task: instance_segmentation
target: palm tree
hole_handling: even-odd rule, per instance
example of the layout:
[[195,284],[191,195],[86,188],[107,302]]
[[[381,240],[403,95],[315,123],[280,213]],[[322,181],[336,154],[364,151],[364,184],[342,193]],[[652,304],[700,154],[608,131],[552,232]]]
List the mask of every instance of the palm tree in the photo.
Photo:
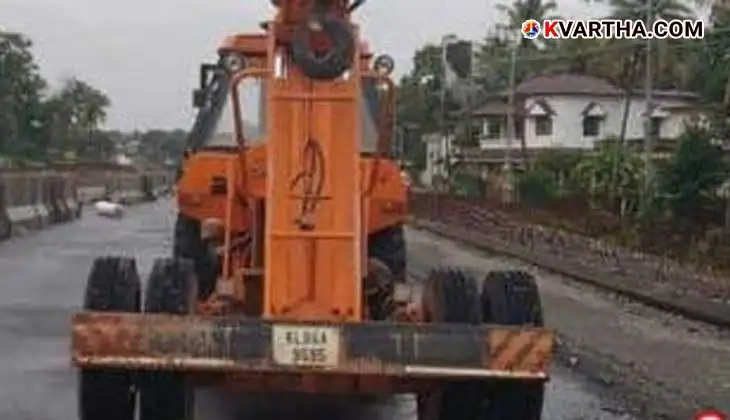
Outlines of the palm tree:
[[[621,19],[642,20],[649,27],[647,19],[647,0],[611,0],[610,4],[613,10],[610,18],[617,19]],[[688,19],[693,15],[692,10],[680,1],[676,0],[652,0],[652,5],[653,15],[655,19],[661,18],[666,20],[679,19]]]
[[[514,0],[511,5],[499,4],[496,6],[497,10],[507,15],[507,24],[498,25],[502,29],[518,32],[524,21],[531,19],[541,22],[547,19],[552,19],[556,17],[549,15],[557,9],[557,5],[555,1],[551,0],[544,2],[541,0]],[[529,39],[522,38],[520,42],[520,47],[528,49],[537,49],[537,44]]]
[[93,142],[94,132],[106,118],[106,109],[110,104],[109,98],[101,91],[80,80],[73,78],[65,82],[61,92],[50,100],[57,104],[60,119],[59,123],[63,125],[62,132],[66,133],[66,142],[74,144],[66,144],[66,148],[72,148],[79,152],[85,147],[76,140],[83,134],[86,138],[88,146]]
[[[631,40],[616,40],[611,43],[618,45],[622,44],[626,45],[625,53],[620,55],[619,60],[613,59],[619,66],[612,66],[613,73],[605,75],[613,81],[624,91],[625,101],[621,133],[618,141],[625,143],[626,127],[634,89],[637,82],[637,78],[646,62],[645,44]],[[656,65],[655,75],[661,75],[661,87],[676,87],[677,79],[686,79],[686,72],[681,68],[683,64],[688,66],[688,60],[679,59],[677,49],[671,48],[678,44],[676,40],[667,39],[663,40],[656,40],[653,59]],[[647,14],[648,0],[610,0],[613,10],[612,14],[607,18],[616,19],[642,20],[648,29],[652,29]],[[660,18],[668,20],[675,19],[689,19],[692,15],[692,10],[679,0],[650,0],[654,19]]]

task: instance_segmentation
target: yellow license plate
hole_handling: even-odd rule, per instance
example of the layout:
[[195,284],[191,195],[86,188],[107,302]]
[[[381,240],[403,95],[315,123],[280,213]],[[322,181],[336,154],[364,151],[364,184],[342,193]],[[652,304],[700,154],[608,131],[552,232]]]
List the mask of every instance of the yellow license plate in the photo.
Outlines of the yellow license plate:
[[274,362],[280,365],[293,366],[332,367],[337,365],[339,357],[340,339],[339,329],[332,327],[274,325],[272,337],[273,343],[273,354]]

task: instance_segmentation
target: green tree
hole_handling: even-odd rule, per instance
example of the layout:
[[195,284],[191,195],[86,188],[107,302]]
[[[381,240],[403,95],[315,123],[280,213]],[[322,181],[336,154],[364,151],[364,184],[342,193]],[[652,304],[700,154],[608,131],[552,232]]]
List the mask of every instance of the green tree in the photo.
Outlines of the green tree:
[[67,151],[73,151],[78,154],[87,154],[91,155],[98,154],[100,145],[94,143],[94,135],[100,124],[104,122],[107,115],[106,110],[110,105],[110,101],[106,94],[83,81],[73,78],[66,81],[61,91],[49,99],[49,106],[52,111],[53,119],[52,124],[60,142],[60,149]]
[[[509,87],[510,71],[510,45],[506,40],[496,37],[488,37],[482,44],[476,55],[476,80],[485,92],[499,92]],[[530,68],[530,66],[518,67],[518,73],[521,73],[525,67]]]
[[[500,4],[496,5],[497,10],[505,14],[507,18],[507,22],[500,27],[504,29],[518,34],[525,20],[532,19],[542,22],[546,19],[555,18],[550,14],[557,10],[557,5],[555,1],[531,0],[514,0],[510,5]],[[520,43],[520,47],[527,50],[536,49],[538,44],[531,40],[525,38],[521,38]]]
[[[624,111],[619,139],[622,144],[625,139],[628,116],[634,90],[637,84],[637,79],[646,64],[646,52],[645,43],[632,40],[617,39],[610,42],[607,46],[615,46],[617,51],[613,58],[615,65],[604,67],[610,74],[604,74],[621,88],[625,92]],[[612,12],[609,18],[619,19],[642,20],[648,28],[652,28],[647,19],[647,9],[648,1],[652,1],[653,17],[669,20],[674,19],[689,19],[692,15],[692,11],[680,1],[674,0],[610,0]],[[685,73],[682,69],[687,60],[682,58],[682,52],[677,41],[668,38],[664,40],[653,40],[654,46],[653,60],[655,70],[654,77],[660,79],[659,87],[678,87],[673,82],[677,79],[677,75]]]
[[150,130],[141,135],[140,139],[141,143],[141,154],[147,160],[153,163],[159,164],[163,164],[168,160],[175,161],[179,159],[185,146],[185,141],[187,133],[183,130]]
[[573,176],[583,190],[589,194],[595,202],[602,202],[623,216],[635,211],[638,201],[643,169],[643,163],[640,156],[631,149],[622,147],[615,139],[603,142],[596,151],[582,159],[575,168]]
[[[641,20],[647,24],[647,0],[610,0],[610,4],[612,8],[611,18],[622,19]],[[679,19],[686,19],[693,15],[690,8],[680,1],[674,0],[652,0],[652,4],[653,14],[655,18],[661,18],[666,20]]]
[[716,198],[715,192],[727,178],[729,169],[727,164],[724,160],[722,151],[711,142],[711,136],[709,131],[696,127],[688,127],[681,139],[679,146],[668,164],[661,173],[660,182],[660,191],[675,216],[681,218],[689,218],[701,208]]
[[[511,69],[511,51],[515,47],[513,37],[519,36],[522,23],[529,19],[535,19],[541,22],[545,19],[557,18],[551,14],[557,10],[557,6],[554,1],[532,0],[516,0],[509,4],[497,4],[496,9],[505,16],[505,23],[497,25],[499,32],[487,36],[477,54],[476,70],[477,74],[476,79],[485,92],[495,92],[508,88]],[[544,39],[538,42],[520,37],[515,78],[516,84],[541,72],[546,64],[551,64],[551,59],[543,53],[545,45],[552,43]]]
[[533,206],[541,206],[550,203],[557,195],[558,186],[553,174],[542,168],[530,168],[532,169],[518,175],[517,182],[517,189],[521,200],[526,203]]
[[21,34],[4,32],[0,32],[0,153],[30,157],[37,157],[43,150],[40,144],[42,138],[40,131],[42,114],[41,95],[46,86],[45,82],[39,74],[39,69],[30,50],[32,42]]
[[[425,164],[424,143],[420,140],[423,134],[441,130],[441,92],[443,80],[442,47],[432,44],[428,44],[415,52],[413,60],[413,67],[409,73],[401,78],[397,88],[397,118],[400,132],[408,134],[403,136],[405,142],[406,158],[415,164],[416,168],[422,168]],[[458,105],[447,96],[446,111],[447,115],[458,109]]]
[[574,185],[573,173],[578,165],[584,157],[581,152],[555,149],[542,152],[537,156],[532,167],[547,174],[552,178],[554,185],[563,190],[570,190],[580,186]]
[[692,71],[693,77],[689,84],[691,88],[699,93],[707,102],[720,103],[725,102],[729,90],[728,85],[730,70],[730,31],[726,31],[730,23],[730,18],[727,22],[707,31],[705,35],[705,39],[686,43],[692,45],[695,55]]

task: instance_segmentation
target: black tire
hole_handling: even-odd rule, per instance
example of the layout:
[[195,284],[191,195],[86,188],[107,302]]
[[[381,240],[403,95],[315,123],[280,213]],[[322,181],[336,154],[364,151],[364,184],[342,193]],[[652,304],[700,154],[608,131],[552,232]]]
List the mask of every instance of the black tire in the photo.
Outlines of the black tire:
[[544,326],[542,308],[537,284],[533,276],[528,273],[517,271],[489,272],[482,286],[481,301],[483,316],[483,322],[507,325],[523,325]]
[[296,30],[291,44],[293,60],[309,78],[327,80],[339,77],[353,64],[355,45],[354,37],[348,23],[341,19],[330,17],[322,17],[318,21],[333,46],[323,55],[319,57],[313,50],[310,44],[310,35],[309,20],[307,20]]
[[406,243],[403,226],[393,226],[371,235],[368,240],[368,248],[369,258],[374,258],[384,263],[390,270],[394,278],[399,282],[405,282],[406,278]]
[[[192,313],[197,300],[197,284],[193,264],[190,260],[178,259],[158,259],[154,265],[148,281],[145,299],[145,313],[160,313],[184,315]],[[141,378],[140,409],[140,420],[185,420],[192,419],[193,413],[193,389],[185,374],[174,372],[148,372]]]
[[[477,283],[472,276],[458,269],[441,269],[432,271],[427,280],[424,292],[424,307],[428,321],[441,323],[480,324],[481,316]],[[436,401],[429,401],[434,395],[419,396],[419,419],[449,420],[453,419],[466,420],[484,419],[481,413],[485,393],[483,384],[475,381],[464,381],[450,383],[442,387],[441,392],[435,395]]]
[[364,283],[364,290],[368,312],[368,319],[375,321],[379,321],[390,320],[395,311],[395,303],[394,299],[395,281],[391,271],[385,263],[375,258],[370,258],[368,262],[368,274]]
[[218,259],[211,245],[201,239],[201,225],[199,221],[186,216],[182,213],[178,215],[175,227],[173,253],[173,258],[185,258],[193,261],[198,282],[199,300],[205,300],[214,292],[219,270],[218,263]]
[[391,319],[395,309],[394,292],[396,283],[404,283],[406,279],[406,245],[402,226],[394,226],[371,235],[368,240],[368,255],[369,259],[368,276],[365,282],[364,288],[367,300],[369,319],[379,321]]
[[[84,299],[84,309],[89,311],[140,312],[140,282],[134,259],[111,257],[95,259],[88,279]],[[133,375],[129,372],[109,370],[82,370],[79,375],[79,416],[81,420],[133,420],[135,412],[135,399]]]
[[[429,321],[479,324],[486,323],[505,325],[542,325],[542,316],[539,297],[535,280],[529,274],[517,272],[500,272],[490,273],[484,283],[480,294],[473,278],[459,270],[438,270],[431,273],[425,291],[425,307]],[[458,419],[471,420],[539,420],[541,416],[544,391],[544,383],[507,382],[501,381],[493,384],[476,381],[464,381],[449,384],[443,387],[435,405],[438,415],[426,411],[434,409],[434,403],[427,397],[419,397],[419,417],[442,420]]]
[[[505,271],[501,272],[489,272],[483,284],[481,297],[483,322],[504,325],[520,325],[543,326],[543,315],[538,288],[534,277],[527,273],[516,271]],[[540,420],[544,398],[544,383],[510,382],[500,384],[492,389],[490,393],[486,419],[493,420]]]
[[458,269],[445,268],[431,271],[424,291],[425,307],[429,322],[479,324],[481,320],[478,286],[472,275]]

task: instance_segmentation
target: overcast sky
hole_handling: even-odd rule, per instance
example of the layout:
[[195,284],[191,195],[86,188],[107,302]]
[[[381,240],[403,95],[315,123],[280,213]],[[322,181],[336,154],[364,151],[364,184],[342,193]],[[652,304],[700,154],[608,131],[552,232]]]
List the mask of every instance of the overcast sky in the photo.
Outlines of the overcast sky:
[[[33,51],[47,80],[56,88],[67,77],[75,76],[105,91],[113,101],[106,127],[124,130],[158,128],[189,128],[194,114],[191,105],[191,91],[197,83],[199,62],[214,60],[218,42],[227,34],[256,30],[259,23],[272,13],[269,0],[0,0],[0,27],[28,35],[35,43]],[[370,0],[356,16],[356,20],[363,24],[366,36],[376,51],[389,53],[396,58],[398,75],[408,70],[414,51],[426,42],[437,42],[444,33],[455,33],[464,38],[481,39],[496,22],[504,19],[495,12],[495,0]],[[601,16],[605,5],[588,4],[583,0],[559,0],[559,14],[565,17]]]

